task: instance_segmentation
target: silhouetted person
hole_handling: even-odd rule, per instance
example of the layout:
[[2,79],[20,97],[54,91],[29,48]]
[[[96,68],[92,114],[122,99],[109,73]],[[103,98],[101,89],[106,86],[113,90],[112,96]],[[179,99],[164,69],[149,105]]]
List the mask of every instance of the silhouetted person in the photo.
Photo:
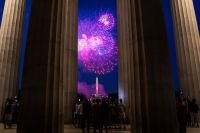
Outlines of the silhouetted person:
[[116,110],[116,105],[113,100],[111,100],[109,106],[109,112],[110,110],[109,115],[110,119],[110,123],[109,123],[112,128],[113,125],[115,129],[116,127],[117,114],[115,113],[117,113]]
[[118,106],[119,108],[119,115],[120,125],[120,129],[122,125],[124,129],[126,128],[125,124],[127,123],[125,122],[126,116],[126,112],[125,114],[126,110],[125,112],[125,106],[122,102],[122,99],[120,99],[120,102]]
[[114,112],[113,117],[113,124],[115,129],[117,129],[117,125],[119,121],[119,111],[118,100],[115,99],[114,102],[114,110],[113,114]]
[[192,111],[192,103],[189,96],[188,95],[187,99],[188,113],[187,125],[190,126],[191,126],[191,117],[192,113],[191,115]]
[[19,104],[18,101],[17,96],[16,96],[12,98],[12,112],[13,110],[12,115],[12,123],[16,124],[17,123],[18,115],[18,108]]
[[80,103],[78,100],[75,105],[74,114],[73,119],[74,117],[73,122],[75,127],[78,127],[80,124]]
[[179,99],[176,104],[177,108],[178,118],[179,125],[179,129],[180,133],[186,133],[187,119],[187,113],[188,115],[187,110],[187,106],[183,103],[187,101],[183,101],[183,102]]
[[191,116],[192,126],[196,127],[194,126],[199,127],[199,125],[198,121],[199,123],[198,118],[198,114],[199,108],[197,104],[196,103],[196,99],[193,99],[191,105],[192,106],[191,109],[192,115]]
[[101,109],[100,100],[98,99],[96,99],[96,103],[94,104],[93,105],[93,110],[92,108],[93,113],[94,125],[94,131],[95,133],[97,129],[101,132],[102,132],[101,125]]
[[10,128],[11,128],[12,124],[12,101],[9,99],[6,100],[5,113],[4,127],[6,130],[7,126]]
[[102,117],[102,131],[104,126],[105,128],[106,133],[108,133],[108,128],[109,114],[109,106],[105,98],[104,100],[103,98],[102,102],[101,111],[102,115],[101,119]]
[[83,119],[82,123],[83,121],[82,126],[82,131],[85,132],[85,126],[87,123],[87,132],[89,132],[90,128],[90,122],[91,108],[91,104],[89,100],[84,100],[83,105]]
[[80,114],[79,112],[80,118],[80,128],[83,129],[84,119],[83,105],[83,101],[81,101],[79,105]]
[[184,98],[184,94],[183,89],[180,89],[180,99],[182,102]]

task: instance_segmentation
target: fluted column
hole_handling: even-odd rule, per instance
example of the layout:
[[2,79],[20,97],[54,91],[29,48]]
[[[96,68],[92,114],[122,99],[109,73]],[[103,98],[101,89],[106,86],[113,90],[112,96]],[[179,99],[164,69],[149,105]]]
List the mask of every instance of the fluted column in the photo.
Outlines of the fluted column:
[[[141,95],[142,95],[140,89],[141,91],[142,86],[146,86],[145,80],[144,79],[144,84],[140,84],[141,80],[140,79],[140,75],[144,74],[141,70],[144,68],[140,65],[139,58],[139,53],[137,37],[138,37],[137,33],[136,22],[136,12],[135,1],[127,0],[119,0],[117,4],[118,16],[118,37],[119,59],[119,92],[119,98],[125,99],[124,100],[124,102],[126,106],[128,115],[131,121],[131,124],[132,132],[137,132],[137,133],[141,132],[146,129],[146,119],[142,118],[142,114],[146,114],[147,116],[147,110],[142,110],[142,106],[146,104],[147,103],[140,101],[142,100]],[[144,57],[143,53],[141,53],[141,57]],[[145,96],[144,99],[146,98]]]
[[64,117],[65,123],[70,124],[72,123],[72,119],[74,108],[75,103],[78,95],[77,90],[78,78],[77,80],[78,72],[78,64],[77,66],[78,58],[78,34],[78,0],[71,0],[71,2],[68,2],[67,5],[69,8],[68,13],[69,15],[65,17],[67,21],[66,26],[68,32],[65,32],[65,37],[66,37],[65,41],[64,52],[64,86]]
[[164,15],[162,9],[162,4],[160,0],[118,0],[118,33],[119,55],[119,93],[123,92],[121,97],[121,93],[119,96],[120,98],[124,96],[125,103],[127,103],[130,107],[131,124],[132,132],[141,133],[178,133],[177,124],[176,111],[175,104],[175,100],[172,87],[172,82],[171,67],[169,57],[169,53],[167,37],[164,20]]
[[[130,66],[131,62],[129,61],[133,58],[132,54],[133,56],[132,40],[133,38],[130,36],[135,32],[129,29],[133,28],[132,27],[131,23],[132,23],[130,16],[130,6],[127,0],[118,0],[117,3],[117,7],[118,21],[117,19],[118,27],[118,47],[119,51],[118,62],[118,69],[119,77],[118,75],[119,84],[118,94],[119,92],[119,99],[121,99],[123,100],[125,105],[126,105],[126,112],[129,116],[130,110],[130,101],[131,103],[130,97],[130,93],[129,91],[131,88],[130,84],[127,83],[130,82],[130,74],[131,76],[130,70]],[[129,55],[131,56],[126,56]]]
[[3,105],[3,107],[6,105],[4,105],[6,98],[17,95],[17,91],[18,87],[17,85],[18,81],[19,66],[20,56],[21,43],[22,37],[23,21],[23,17],[25,5],[25,0],[6,0],[3,14],[1,27],[0,32],[0,113]]
[[171,6],[173,17],[174,27],[176,46],[177,59],[178,61],[179,75],[181,86],[185,94],[185,95],[189,95],[192,98],[196,98],[198,102],[199,106],[200,104],[200,96],[199,98],[200,90],[200,41],[198,27],[194,9],[193,0],[171,0]]
[[[75,0],[32,0],[32,6],[31,17],[28,36],[27,46],[25,55],[25,59],[23,77],[22,93],[20,105],[19,116],[19,120],[17,129],[17,133],[64,133],[64,111],[63,107],[64,103],[64,84],[63,69],[64,65],[63,58],[64,60],[65,45],[71,45],[72,43],[65,44],[67,35],[69,36],[73,36],[71,29],[69,25],[73,26],[72,21],[74,19],[73,12],[71,5]],[[71,65],[66,67],[72,67]]]

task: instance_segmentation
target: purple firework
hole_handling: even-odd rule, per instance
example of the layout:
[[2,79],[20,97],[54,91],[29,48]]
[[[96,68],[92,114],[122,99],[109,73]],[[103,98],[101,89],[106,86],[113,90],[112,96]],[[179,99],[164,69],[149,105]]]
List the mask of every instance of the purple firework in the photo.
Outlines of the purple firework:
[[102,30],[100,26],[99,28],[98,22],[90,21],[80,21],[78,27],[78,55],[79,63],[88,71],[97,74],[105,74],[110,72],[114,70],[114,69],[117,64],[117,60],[118,50],[116,44],[116,42],[113,37],[111,33],[105,30]]
[[113,15],[109,13],[108,13],[101,15],[98,20],[98,22],[99,26],[105,30],[109,30],[113,28],[115,25],[115,19]]

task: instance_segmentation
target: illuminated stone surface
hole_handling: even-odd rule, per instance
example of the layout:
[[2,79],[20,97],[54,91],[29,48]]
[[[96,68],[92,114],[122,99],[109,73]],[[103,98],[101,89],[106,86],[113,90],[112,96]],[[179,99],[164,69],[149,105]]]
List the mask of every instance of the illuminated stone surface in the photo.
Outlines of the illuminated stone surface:
[[[25,0],[6,0],[5,3],[4,11],[2,19],[1,27],[0,32],[0,111],[1,113],[2,105],[4,108],[4,104],[6,100],[6,98],[14,96],[18,95],[17,94],[18,89],[17,82],[18,84],[19,71],[20,51],[21,47],[22,33],[23,25],[22,27],[23,19],[24,8],[25,4]],[[1,118],[1,114],[0,113],[0,118]]]
[[199,105],[200,105],[200,95],[199,97],[200,91],[200,41],[198,27],[194,9],[193,2],[192,0],[171,0],[171,5],[173,17],[174,27],[176,45],[176,49],[179,72],[179,77],[181,85],[180,85],[183,90],[185,95],[189,95],[192,98],[196,98]]
[[78,0],[65,0],[67,1],[66,4],[68,12],[67,14],[65,13],[64,12],[63,17],[65,18],[65,22],[64,45],[64,65],[63,67],[64,71],[63,75],[64,79],[63,83],[64,93],[64,122],[67,123],[72,123],[72,117],[73,107],[76,101],[77,97],[77,92],[78,78],[77,80],[78,74],[77,70],[78,68],[78,59],[77,61],[78,55],[78,39],[77,35],[78,29]]

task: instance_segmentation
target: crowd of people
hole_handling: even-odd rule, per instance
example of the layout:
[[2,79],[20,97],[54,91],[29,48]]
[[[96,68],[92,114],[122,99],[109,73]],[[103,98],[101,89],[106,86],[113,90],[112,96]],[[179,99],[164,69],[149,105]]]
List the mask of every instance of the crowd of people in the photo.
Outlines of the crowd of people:
[[103,132],[105,130],[106,133],[108,133],[108,130],[112,128],[119,129],[126,129],[126,122],[127,120],[126,115],[126,111],[125,106],[121,98],[119,102],[115,99],[110,98],[112,99],[106,98],[100,99],[92,98],[94,99],[90,99],[78,100],[75,105],[75,109],[73,118],[75,127],[77,127],[82,129],[82,132],[85,132],[87,129],[87,132],[90,132],[90,130],[93,126],[93,132],[95,132],[98,130],[99,132]]
[[17,96],[9,98],[7,98],[5,104],[5,105],[2,112],[2,122],[4,123],[4,127],[5,129],[7,128],[11,128],[12,126],[12,124],[16,124],[17,123],[18,109],[19,104]]
[[[127,115],[127,111],[123,102],[121,98],[118,102],[118,100],[113,98],[96,98],[94,97],[90,99],[79,99],[74,106],[73,121],[74,126],[77,128],[81,128],[83,132],[93,130],[93,132],[100,131],[98,132],[102,132],[105,130],[106,133],[108,133],[108,130],[113,128],[115,129],[119,129],[121,130],[126,129],[126,125],[128,122]],[[190,99],[190,97],[189,96],[185,97],[182,91],[180,91],[178,96],[176,96],[176,101],[177,113],[179,125],[179,129],[180,133],[186,133],[186,128],[189,127],[195,128],[199,128],[199,115],[198,117],[199,107],[195,98]],[[17,123],[18,110],[19,102],[17,97],[15,96],[16,97],[7,98],[2,113],[1,111],[2,120],[1,120],[4,124],[4,128],[11,128],[13,124]]]
[[179,97],[176,98],[176,104],[178,116],[179,128],[180,133],[186,133],[186,128],[189,127],[195,128],[199,128],[199,115],[198,117],[199,107],[197,103],[196,104],[196,100],[195,98],[191,99],[190,98],[189,96],[186,97],[184,96],[182,91],[180,91],[180,93]]

